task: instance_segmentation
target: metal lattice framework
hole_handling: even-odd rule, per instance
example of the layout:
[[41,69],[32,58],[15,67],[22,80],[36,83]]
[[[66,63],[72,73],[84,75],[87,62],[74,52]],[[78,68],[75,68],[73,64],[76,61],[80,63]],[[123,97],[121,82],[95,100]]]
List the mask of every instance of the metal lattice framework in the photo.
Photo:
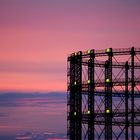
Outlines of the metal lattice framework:
[[67,73],[68,79],[67,83],[68,88],[67,105],[68,109],[67,116],[67,131],[68,139],[73,140],[111,140],[118,140],[122,139],[129,140],[140,140],[140,77],[140,48],[136,48],[132,47],[132,48],[119,49],[115,49],[109,48],[105,50],[91,50],[84,52],[79,52],[71,54],[68,58],[68,68]]

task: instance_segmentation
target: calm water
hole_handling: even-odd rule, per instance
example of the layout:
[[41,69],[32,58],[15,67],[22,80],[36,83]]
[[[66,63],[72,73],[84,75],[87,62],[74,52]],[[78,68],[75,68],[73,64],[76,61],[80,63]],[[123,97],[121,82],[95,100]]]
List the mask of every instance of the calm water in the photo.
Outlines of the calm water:
[[15,139],[20,140],[22,139],[27,140],[31,139],[36,140],[53,140],[66,139],[66,124],[67,126],[66,117],[66,93],[51,93],[47,94],[31,93],[1,93],[0,96],[0,140],[10,140]]

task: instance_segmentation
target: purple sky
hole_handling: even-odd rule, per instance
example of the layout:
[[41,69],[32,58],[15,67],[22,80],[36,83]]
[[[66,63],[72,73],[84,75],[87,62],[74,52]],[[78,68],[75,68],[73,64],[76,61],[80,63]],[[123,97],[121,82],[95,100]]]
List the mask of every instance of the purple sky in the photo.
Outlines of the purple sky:
[[40,94],[38,93],[12,93],[14,94],[8,93],[1,93],[0,96],[0,139],[2,139],[1,135],[2,136],[13,136],[15,137],[18,133],[22,133],[29,132],[33,134],[31,135],[39,134],[44,135],[42,134],[49,133],[58,134],[62,134],[66,135],[66,130],[67,126],[66,118],[67,114],[66,109],[66,94],[57,92],[57,93]]

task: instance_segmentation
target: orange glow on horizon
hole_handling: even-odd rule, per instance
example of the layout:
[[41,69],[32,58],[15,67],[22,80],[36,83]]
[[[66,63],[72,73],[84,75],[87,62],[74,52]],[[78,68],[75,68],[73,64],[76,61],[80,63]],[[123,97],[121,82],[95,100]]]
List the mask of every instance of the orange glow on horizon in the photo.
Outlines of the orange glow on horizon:
[[46,75],[46,76],[39,74],[41,75],[31,74],[27,74],[9,73],[3,73],[1,74],[0,75],[1,79],[0,80],[0,90],[4,90],[13,91],[15,90],[20,91],[33,91],[38,92],[55,91],[66,91],[66,85],[62,84],[65,82],[65,78],[62,82],[62,79],[56,78],[52,76],[52,77]]

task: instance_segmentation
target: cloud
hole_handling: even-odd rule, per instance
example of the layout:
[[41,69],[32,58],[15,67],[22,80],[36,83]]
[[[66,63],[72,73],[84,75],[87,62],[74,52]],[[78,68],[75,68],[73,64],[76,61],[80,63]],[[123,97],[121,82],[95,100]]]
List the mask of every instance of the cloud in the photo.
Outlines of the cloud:
[[[50,104],[66,104],[66,93],[46,93],[48,94],[42,93],[14,93],[10,92],[12,93],[0,93],[0,107],[24,107],[28,106],[37,107],[46,106]],[[0,116],[3,115],[5,114],[0,114]]]
[[0,112],[0,117],[5,117],[9,116],[8,113]]
[[66,134],[56,133],[50,133],[46,132],[42,133],[44,132],[40,133],[35,133],[23,131],[24,132],[20,132],[16,135],[7,135],[9,134],[5,135],[0,135],[0,139],[5,140],[16,140],[14,139],[19,140],[29,140],[27,139],[32,140],[47,140],[45,139],[50,140],[66,140]]

